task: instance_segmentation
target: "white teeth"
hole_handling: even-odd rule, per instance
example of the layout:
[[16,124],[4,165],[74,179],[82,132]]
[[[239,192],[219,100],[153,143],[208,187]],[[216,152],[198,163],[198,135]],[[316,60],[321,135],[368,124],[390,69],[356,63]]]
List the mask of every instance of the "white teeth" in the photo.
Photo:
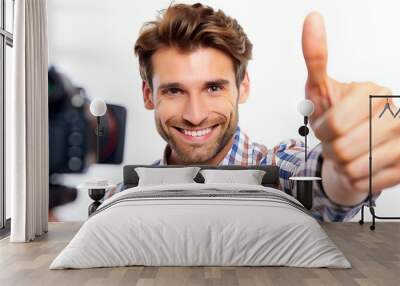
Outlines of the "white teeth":
[[205,129],[194,131],[193,131],[182,129],[184,134],[187,135],[193,136],[194,137],[198,137],[203,136],[211,132],[211,128],[207,128]]

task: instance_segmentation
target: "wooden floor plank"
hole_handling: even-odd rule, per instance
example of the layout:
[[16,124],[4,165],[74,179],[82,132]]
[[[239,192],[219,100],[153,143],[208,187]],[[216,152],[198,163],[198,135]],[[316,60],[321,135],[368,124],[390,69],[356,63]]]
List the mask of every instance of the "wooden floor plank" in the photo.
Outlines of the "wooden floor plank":
[[9,243],[7,238],[0,241],[0,286],[30,285],[69,286],[86,285],[125,285],[148,286],[177,286],[184,285],[205,286],[226,285],[230,286],[301,285],[311,286],[328,285],[396,286],[400,285],[400,222],[379,222],[375,231],[370,231],[367,225],[360,226],[356,223],[331,223],[322,225],[328,235],[340,248],[352,264],[353,269],[316,269],[281,267],[146,267],[140,266],[75,270],[64,270],[50,271],[48,267],[52,261],[67,244],[79,229],[82,223],[50,223],[49,233],[29,244],[19,243]]

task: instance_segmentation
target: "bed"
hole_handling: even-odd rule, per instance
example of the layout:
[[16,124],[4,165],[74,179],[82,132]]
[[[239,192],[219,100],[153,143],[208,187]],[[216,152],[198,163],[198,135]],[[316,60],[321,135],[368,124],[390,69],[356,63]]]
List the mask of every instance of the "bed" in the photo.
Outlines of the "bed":
[[351,268],[350,264],[343,254],[330,239],[309,212],[294,198],[277,189],[279,185],[279,169],[275,166],[252,166],[248,167],[232,166],[195,166],[202,170],[260,170],[264,173],[260,180],[261,184],[256,184],[205,182],[204,177],[199,171],[191,182],[163,184],[141,185],[137,170],[145,168],[157,168],[157,172],[170,166],[160,166],[130,165],[124,167],[124,191],[119,193],[104,201],[97,211],[91,215],[71,241],[50,265],[50,269],[109,267],[137,265],[152,266],[273,266]]

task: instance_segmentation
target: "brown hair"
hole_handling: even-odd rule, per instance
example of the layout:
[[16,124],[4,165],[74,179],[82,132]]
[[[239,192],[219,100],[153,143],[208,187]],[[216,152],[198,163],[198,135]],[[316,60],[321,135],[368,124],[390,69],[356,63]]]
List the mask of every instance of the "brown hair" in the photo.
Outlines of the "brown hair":
[[250,60],[252,55],[252,45],[242,28],[235,19],[228,16],[221,10],[215,11],[210,7],[197,3],[192,5],[180,4],[171,5],[165,10],[161,11],[160,15],[157,20],[145,23],[137,40],[134,47],[134,51],[139,59],[140,74],[143,80],[148,82],[152,89],[152,78],[153,74],[151,60],[152,55],[159,49],[163,47],[175,47],[185,51],[192,51],[197,48],[202,47],[210,47],[215,48],[225,53],[233,59],[237,87],[243,79],[246,71],[248,60]]

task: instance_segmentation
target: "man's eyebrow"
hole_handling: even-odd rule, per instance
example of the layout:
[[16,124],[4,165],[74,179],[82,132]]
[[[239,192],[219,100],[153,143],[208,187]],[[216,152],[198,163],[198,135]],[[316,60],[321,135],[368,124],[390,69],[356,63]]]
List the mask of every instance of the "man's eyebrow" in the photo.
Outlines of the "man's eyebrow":
[[229,84],[229,80],[225,79],[217,79],[215,80],[208,81],[204,84],[207,86],[214,85],[227,85]]
[[182,88],[182,85],[180,83],[176,82],[170,82],[172,83],[167,83],[161,84],[158,88],[159,90],[163,89],[178,88]]

